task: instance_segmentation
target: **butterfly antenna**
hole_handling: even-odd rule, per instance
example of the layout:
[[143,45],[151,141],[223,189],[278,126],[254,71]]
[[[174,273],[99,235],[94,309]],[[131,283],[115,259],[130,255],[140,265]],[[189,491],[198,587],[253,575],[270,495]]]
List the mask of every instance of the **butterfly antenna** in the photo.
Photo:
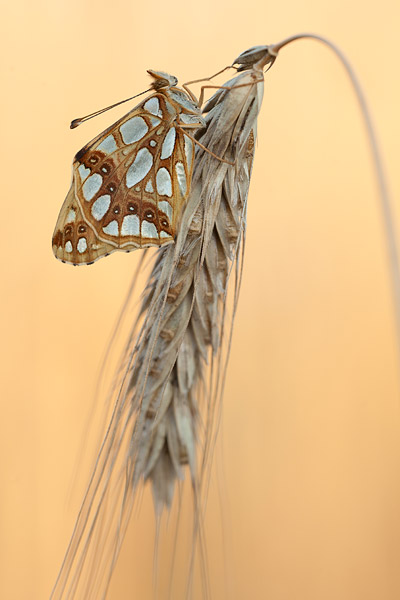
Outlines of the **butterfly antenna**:
[[107,107],[90,114],[84,117],[75,119],[71,122],[70,127],[72,129],[77,127],[84,122],[105,112],[119,105],[129,101],[152,90],[152,87],[146,90],[129,98],[122,101],[116,103]]

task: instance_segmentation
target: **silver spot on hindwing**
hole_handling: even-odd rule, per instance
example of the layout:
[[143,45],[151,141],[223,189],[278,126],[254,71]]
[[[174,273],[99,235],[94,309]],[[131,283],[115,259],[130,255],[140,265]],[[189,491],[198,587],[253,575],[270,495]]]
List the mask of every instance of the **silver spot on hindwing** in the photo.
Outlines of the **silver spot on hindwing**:
[[127,171],[126,178],[126,184],[128,188],[131,188],[143,179],[151,169],[153,163],[153,159],[152,155],[147,148],[141,148],[138,152],[134,161]]
[[141,233],[142,237],[153,238],[159,238],[156,226],[152,223],[147,222],[149,221],[143,220],[142,223],[141,229]]
[[184,136],[185,155],[189,170],[191,166],[193,158],[193,143],[191,139],[186,136]]
[[146,101],[144,105],[144,109],[153,115],[158,116],[162,116],[162,112],[160,115],[160,108],[159,101],[157,97],[151,97],[150,99]]
[[120,131],[125,144],[131,144],[138,141],[142,139],[148,131],[148,127],[145,121],[142,117],[136,116],[123,123],[120,127]]
[[105,227],[103,227],[103,229],[104,233],[105,233],[112,236],[117,236],[119,235],[119,231],[118,224],[117,220],[113,220]]
[[170,157],[172,154],[174,149],[176,137],[176,131],[174,126],[172,126],[165,137],[164,141],[162,145],[161,155],[161,159],[165,159]]
[[67,241],[65,245],[65,250],[67,253],[71,253],[73,249],[72,244],[70,241]]
[[107,212],[110,206],[111,200],[111,196],[107,194],[99,197],[93,204],[91,208],[91,212],[94,218],[98,221],[102,219]]
[[151,123],[154,128],[161,124],[161,119],[157,117],[151,116],[149,118]]
[[107,154],[111,154],[117,150],[117,147],[116,142],[114,136],[110,134],[110,135],[105,138],[97,147],[97,150],[99,150]]
[[87,248],[87,242],[85,237],[81,237],[78,241],[77,248],[78,252],[81,254],[85,252]]
[[138,215],[128,215],[124,217],[121,228],[121,235],[126,236],[138,236],[140,232],[140,223]]
[[157,191],[160,195],[165,196],[172,197],[172,186],[171,177],[167,169],[162,166],[158,171],[156,177],[156,185]]
[[95,173],[86,180],[82,187],[82,192],[84,197],[86,201],[90,201],[96,194],[99,190],[102,184],[103,179],[100,174]]
[[182,162],[178,161],[175,166],[178,182],[179,187],[182,194],[182,196],[186,196],[187,190],[187,183],[184,165],[183,164]]
[[85,165],[81,164],[78,168],[78,171],[82,182],[88,177],[91,171],[90,168],[86,168]]

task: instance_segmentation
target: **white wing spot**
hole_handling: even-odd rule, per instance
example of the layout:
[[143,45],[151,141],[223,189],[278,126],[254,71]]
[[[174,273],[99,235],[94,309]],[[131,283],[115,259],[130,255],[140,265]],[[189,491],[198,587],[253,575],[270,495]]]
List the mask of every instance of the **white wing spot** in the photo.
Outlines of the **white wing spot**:
[[98,221],[102,219],[107,212],[110,206],[111,200],[111,196],[107,194],[99,197],[93,204],[91,208],[91,212],[94,218]]
[[117,236],[119,235],[119,231],[118,224],[117,220],[113,220],[105,227],[103,227],[103,232],[112,236]]
[[159,101],[157,97],[151,97],[144,105],[144,109],[153,115],[157,116],[162,116],[162,114],[160,115],[160,108]]
[[145,191],[149,193],[153,193],[154,191],[153,184],[152,186],[152,181],[149,179],[145,187]]
[[173,212],[172,207],[167,201],[160,201],[162,202],[158,202],[158,208],[166,215],[167,215],[170,220],[172,220],[172,216]]
[[65,250],[67,253],[71,253],[73,249],[72,244],[70,241],[67,241],[65,245]]
[[95,173],[86,180],[82,187],[82,192],[84,197],[86,201],[90,201],[96,194],[99,190],[102,184],[103,179],[100,174]]
[[148,131],[148,127],[145,121],[142,117],[137,116],[130,119],[121,125],[120,130],[123,140],[125,144],[131,144],[138,141],[142,139]]
[[157,144],[158,143],[154,140],[150,140],[149,144],[150,144],[151,147],[155,147]]
[[172,126],[165,137],[164,141],[162,145],[161,155],[161,159],[164,159],[169,158],[172,154],[174,149],[176,136],[176,131],[174,126]]
[[136,192],[140,192],[141,189],[140,186],[136,186],[135,189]]
[[141,148],[138,152],[134,161],[127,171],[126,178],[126,184],[128,188],[131,188],[143,179],[151,169],[153,162],[153,158],[151,154],[147,148]]
[[87,242],[85,237],[81,237],[83,238],[79,238],[78,242],[77,247],[78,252],[81,254],[85,252],[87,248]]
[[111,153],[116,151],[117,147],[115,139],[113,135],[109,135],[97,146],[97,150],[99,150],[107,154],[111,154]]
[[151,238],[159,238],[156,226],[152,223],[147,222],[149,221],[143,220],[142,222],[141,231],[142,237]]
[[171,238],[170,234],[169,234],[166,232],[162,230],[160,232],[160,237],[169,238]]
[[187,190],[187,183],[185,171],[183,163],[179,161],[179,162],[176,163],[175,167],[178,181],[179,187],[183,196],[186,196]]
[[124,217],[121,228],[121,235],[126,236],[138,236],[140,232],[140,226],[139,217],[136,215],[128,215]]
[[157,127],[161,123],[161,119],[157,117],[151,116],[150,117],[150,121],[153,127]]
[[78,168],[78,171],[82,182],[88,177],[91,171],[90,168],[86,168],[85,165],[81,164]]
[[193,156],[193,143],[189,137],[185,136],[184,135],[185,147],[185,153],[188,166],[189,170],[191,167]]
[[167,169],[162,166],[158,171],[156,177],[156,183],[157,191],[160,195],[165,196],[172,197],[172,186],[171,177]]
[[76,213],[74,209],[70,209],[67,216],[65,223],[70,223],[75,221],[76,217]]

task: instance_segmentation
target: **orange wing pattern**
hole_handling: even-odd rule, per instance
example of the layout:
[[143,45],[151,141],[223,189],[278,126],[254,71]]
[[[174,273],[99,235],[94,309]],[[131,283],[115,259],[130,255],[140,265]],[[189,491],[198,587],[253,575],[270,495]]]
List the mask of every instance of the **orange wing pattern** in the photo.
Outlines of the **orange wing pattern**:
[[[116,250],[131,250],[142,247],[157,246],[170,243],[174,240],[183,206],[190,190],[193,166],[194,150],[193,142],[184,132],[185,126],[194,129],[202,127],[204,122],[197,107],[185,92],[170,85],[161,90],[158,82],[157,91],[78,152],[74,159],[72,184],[59,216],[53,238],[53,250],[56,257],[71,264],[87,264]],[[167,75],[165,81],[176,82],[175,78]]]

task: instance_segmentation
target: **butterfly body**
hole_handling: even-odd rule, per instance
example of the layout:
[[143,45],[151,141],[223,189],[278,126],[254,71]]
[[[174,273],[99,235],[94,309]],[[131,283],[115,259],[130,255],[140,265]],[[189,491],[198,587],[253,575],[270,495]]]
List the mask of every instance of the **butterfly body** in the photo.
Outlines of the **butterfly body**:
[[204,127],[204,122],[200,110],[188,93],[176,86],[176,78],[159,72],[149,71],[153,78],[154,93],[85,146],[74,158],[72,184],[60,212],[53,237],[53,250],[56,258],[71,264],[88,264],[117,250],[129,251],[138,248],[168,244],[174,241],[182,209],[190,190],[193,167],[194,151],[193,141],[185,133],[185,129],[192,131]]

